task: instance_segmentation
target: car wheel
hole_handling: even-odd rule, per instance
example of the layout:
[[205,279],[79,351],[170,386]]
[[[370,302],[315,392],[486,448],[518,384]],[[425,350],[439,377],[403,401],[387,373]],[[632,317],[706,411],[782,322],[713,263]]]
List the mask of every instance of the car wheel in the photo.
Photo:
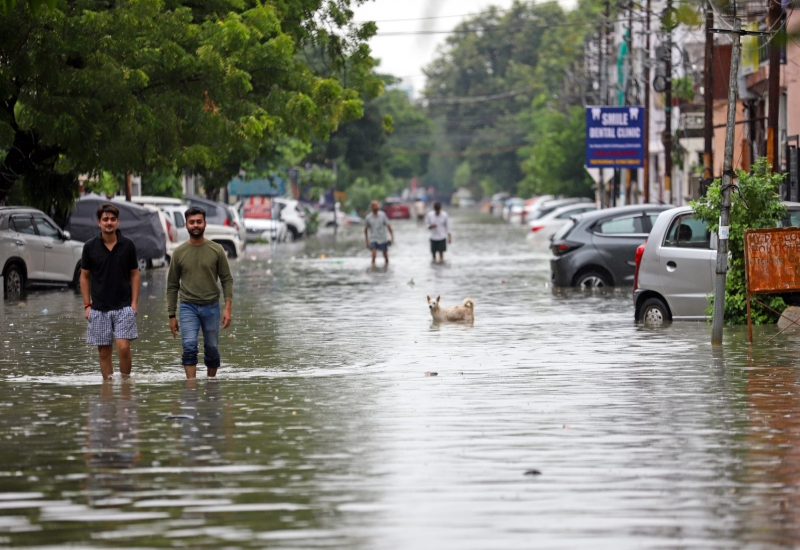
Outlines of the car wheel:
[[148,264],[148,263],[146,259],[142,258],[138,258],[137,260],[138,268],[139,272],[142,273],[147,270]]
[[576,281],[576,287],[583,289],[603,288],[610,285],[611,283],[606,275],[598,272],[590,271],[579,276]]
[[643,323],[650,326],[658,326],[663,325],[671,321],[671,316],[668,308],[664,302],[659,298],[651,297],[646,300],[641,307],[640,314],[640,318]]
[[6,271],[4,277],[4,290],[6,295],[18,295],[22,293],[24,289],[24,276],[21,268],[16,265],[11,265]]
[[231,259],[236,257],[236,250],[234,246],[230,243],[228,242],[223,242],[219,243],[225,251],[228,258]]

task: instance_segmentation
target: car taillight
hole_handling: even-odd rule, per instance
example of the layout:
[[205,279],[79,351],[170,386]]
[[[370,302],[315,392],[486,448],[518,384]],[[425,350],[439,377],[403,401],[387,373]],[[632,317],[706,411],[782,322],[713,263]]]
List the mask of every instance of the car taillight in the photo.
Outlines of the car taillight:
[[539,231],[544,228],[544,225],[535,225],[531,226],[531,232],[534,233],[538,232]]
[[566,241],[559,241],[551,245],[551,249],[554,255],[559,256],[566,254],[579,248],[584,245],[582,243],[578,243]]
[[638,287],[638,280],[640,265],[646,246],[647,241],[646,241],[637,247],[635,255],[635,270],[633,284],[633,291],[635,292]]
[[234,221],[234,226],[237,231],[241,230],[240,229],[240,226],[238,222]]
[[231,225],[230,220],[226,218],[223,223],[224,226],[229,226]]
[[170,242],[174,242],[172,227],[169,221],[170,220],[164,220],[166,221],[167,231],[167,235],[169,239]]

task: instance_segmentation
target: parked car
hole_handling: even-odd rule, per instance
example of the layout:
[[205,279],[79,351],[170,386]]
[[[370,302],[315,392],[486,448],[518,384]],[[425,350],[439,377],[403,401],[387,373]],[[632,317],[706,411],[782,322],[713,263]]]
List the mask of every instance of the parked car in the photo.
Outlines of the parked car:
[[502,192],[493,194],[490,200],[490,214],[499,216],[502,215],[503,210],[506,200],[510,197],[509,193],[505,192]]
[[625,206],[594,211],[575,216],[554,236],[550,247],[553,254],[551,261],[551,279],[556,286],[569,287],[592,288],[633,284],[636,248],[647,238],[658,215],[672,206],[646,204]]
[[282,242],[291,237],[285,222],[281,221],[272,198],[268,197],[250,197],[241,203],[240,208],[243,214],[243,219],[246,230],[246,237],[249,242],[256,241],[260,239],[272,242]]
[[549,243],[550,239],[566,224],[569,223],[571,217],[582,213],[596,210],[596,206],[591,203],[586,203],[581,202],[566,205],[556,209],[538,219],[528,222],[528,226],[530,230],[527,238],[535,244],[542,244]]
[[72,239],[69,231],[62,231],[55,222],[40,210],[26,207],[0,207],[0,265],[2,269],[4,295],[21,293],[28,285],[64,285],[77,286],[80,273],[80,261],[84,243]]
[[[708,297],[714,290],[717,250],[717,238],[708,228],[706,223],[696,218],[690,205],[664,211],[657,219],[647,242],[638,247],[635,258],[636,263],[633,292],[635,320],[657,325],[673,320],[705,320],[708,304]],[[800,203],[785,202],[788,211],[786,216],[778,225],[783,227],[800,226]]]
[[529,222],[537,220],[554,211],[562,207],[573,204],[590,204],[594,205],[594,201],[587,198],[581,198],[574,197],[570,198],[553,199],[539,202],[527,215],[526,220]]
[[542,195],[540,196],[531,198],[526,200],[523,209],[522,218],[523,216],[523,222],[529,221],[531,219],[531,215],[537,208],[541,203],[549,201],[555,198],[551,195]]
[[524,209],[525,201],[524,199],[517,197],[507,199],[507,200],[504,206],[502,215],[503,219],[513,224],[520,224],[521,222]]
[[239,234],[242,243],[246,242],[247,236],[246,229],[235,207],[221,202],[216,202],[207,198],[195,195],[184,195],[185,202],[190,206],[197,206],[203,208],[206,212],[206,224],[220,225],[234,228]]
[[411,219],[411,214],[409,205],[399,198],[388,198],[383,201],[382,209],[389,219]]
[[272,200],[279,215],[279,219],[286,223],[287,231],[288,231],[286,240],[296,240],[302,237],[305,233],[306,228],[305,211],[297,200],[281,198],[276,198]]
[[[225,249],[226,253],[229,258],[235,258],[240,257],[244,249],[244,244],[235,228],[216,224],[209,224],[207,221],[206,229],[204,234],[205,238],[219,244]],[[185,213],[187,209],[186,205],[179,206],[166,206],[161,209],[176,230],[177,234],[175,240],[168,243],[167,250],[167,254],[170,258],[175,249],[181,244],[189,239],[189,234],[186,228]]]
[[[120,229],[124,235],[133,240],[136,246],[140,270],[144,270],[148,267],[158,267],[166,264],[166,245],[168,238],[163,225],[162,217],[157,210],[129,202],[116,200],[112,202],[120,209]],[[76,241],[84,242],[100,234],[96,215],[97,207],[109,200],[98,195],[87,195],[79,199],[72,211],[65,227]]]

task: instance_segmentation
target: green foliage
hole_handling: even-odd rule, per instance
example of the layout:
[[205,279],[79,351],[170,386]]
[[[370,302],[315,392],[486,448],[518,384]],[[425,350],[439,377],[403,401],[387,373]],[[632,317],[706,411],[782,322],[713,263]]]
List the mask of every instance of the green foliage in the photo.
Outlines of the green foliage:
[[693,78],[688,76],[686,77],[681,77],[673,79],[673,97],[687,101],[692,101],[695,95],[693,87]]
[[[787,211],[778,194],[778,188],[785,175],[770,172],[771,167],[767,164],[766,159],[760,158],[754,165],[751,172],[738,171],[737,191],[731,194],[731,213],[729,247],[730,257],[725,296],[725,324],[743,324],[747,322],[746,305],[746,290],[744,264],[744,230],[776,227]],[[705,199],[692,202],[696,217],[706,222],[711,231],[718,232],[722,199],[721,180],[717,178],[709,188]],[[753,302],[751,306],[752,318],[755,324],[775,323],[779,316]],[[787,306],[780,297],[769,295],[762,295],[757,298],[779,312]]]
[[[581,104],[581,91],[564,87],[565,70],[578,61],[583,52],[583,36],[593,28],[587,25],[598,11],[598,2],[583,0],[572,11],[566,11],[557,3],[516,2],[508,11],[492,7],[461,23],[447,40],[446,46],[426,70],[428,80],[425,95],[428,100],[430,117],[442,125],[436,134],[435,149],[441,152],[452,152],[466,159],[471,169],[473,193],[482,193],[481,183],[489,178],[499,190],[514,192],[520,182],[531,174],[517,154],[526,142],[537,142],[540,136],[531,135],[531,122],[538,107],[532,107],[533,98],[547,97],[553,108],[566,113],[569,106]],[[445,186],[450,190],[456,169],[460,163],[442,155],[424,182],[436,185],[441,192]],[[550,150],[571,146],[582,134],[574,139],[564,139]],[[559,156],[569,156],[571,151],[559,150]],[[575,166],[582,168],[583,159]]]
[[87,191],[106,196],[112,196],[117,194],[123,187],[125,179],[124,175],[118,176],[106,171],[101,172],[95,177],[85,181],[84,186]]
[[308,170],[301,170],[299,178],[302,195],[314,201],[319,200],[320,196],[327,192],[335,186],[336,181],[336,177],[332,170],[315,165]]
[[[206,177],[211,189],[228,182],[242,165],[281,154],[280,147],[293,140],[309,142],[312,137],[324,138],[342,123],[362,116],[362,97],[375,97],[383,84],[372,72],[374,63],[365,42],[375,31],[374,23],[353,24],[352,0],[287,0],[271,3],[220,0],[205,3],[186,0],[122,0],[105,4],[91,0],[57,0],[50,10],[31,11],[28,2],[19,2],[0,18],[0,50],[4,54],[0,77],[0,202],[21,178],[24,186],[37,186],[30,175],[47,171],[69,177],[48,179],[52,182],[75,185],[77,174],[97,172],[155,174],[187,169]],[[318,53],[313,63],[299,54],[310,49]]]
[[389,193],[384,185],[377,183],[372,183],[366,178],[359,176],[347,190],[347,198],[346,205],[348,210],[354,210],[362,215],[366,213],[372,200],[381,200],[389,195]]
[[305,207],[306,217],[306,230],[305,232],[306,236],[310,236],[315,235],[318,231],[320,224],[319,216],[319,212],[315,210],[313,211]]
[[142,195],[148,195],[163,196],[170,197],[181,198],[183,193],[181,178],[179,174],[172,172],[165,172],[163,173],[155,173],[148,175],[142,176]]
[[593,181],[583,167],[585,144],[585,110],[580,107],[570,107],[566,113],[555,109],[541,96],[526,115],[531,145],[520,150],[519,154],[526,176],[519,186],[519,195],[526,196],[548,194],[575,197],[593,197]]

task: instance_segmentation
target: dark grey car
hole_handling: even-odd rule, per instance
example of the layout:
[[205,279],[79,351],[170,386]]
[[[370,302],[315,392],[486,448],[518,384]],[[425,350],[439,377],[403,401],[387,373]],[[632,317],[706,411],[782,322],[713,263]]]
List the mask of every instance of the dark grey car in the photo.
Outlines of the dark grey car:
[[632,284],[635,270],[635,251],[647,238],[659,213],[673,207],[669,205],[644,204],[605,209],[574,216],[552,239],[551,278],[554,285],[562,287],[574,286],[588,288]]

